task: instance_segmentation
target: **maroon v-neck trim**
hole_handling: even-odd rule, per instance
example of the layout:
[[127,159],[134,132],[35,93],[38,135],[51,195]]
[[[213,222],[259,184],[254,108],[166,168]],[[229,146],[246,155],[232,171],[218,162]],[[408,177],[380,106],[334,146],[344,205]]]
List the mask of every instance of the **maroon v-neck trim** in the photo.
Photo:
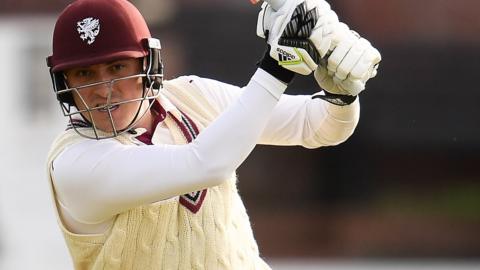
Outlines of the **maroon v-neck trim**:
[[159,102],[155,100],[153,106],[152,104],[152,108],[157,114],[157,115],[154,119],[153,128],[152,132],[147,131],[140,135],[136,137],[136,139],[148,145],[152,145],[152,138],[158,124],[162,122],[166,118],[167,112]]
[[[152,132],[146,132],[136,137],[140,141],[148,145],[152,145],[152,138],[158,124],[165,120],[168,112],[171,115],[176,124],[181,130],[187,141],[187,142],[191,142],[198,136],[199,130],[197,126],[193,120],[187,115],[180,111],[180,120],[171,113],[166,111],[161,105],[158,101],[154,101],[152,108],[157,114],[154,120],[154,124]],[[203,190],[191,192],[183,195],[180,195],[179,199],[179,203],[195,214],[199,211],[207,194],[208,189],[203,189]]]

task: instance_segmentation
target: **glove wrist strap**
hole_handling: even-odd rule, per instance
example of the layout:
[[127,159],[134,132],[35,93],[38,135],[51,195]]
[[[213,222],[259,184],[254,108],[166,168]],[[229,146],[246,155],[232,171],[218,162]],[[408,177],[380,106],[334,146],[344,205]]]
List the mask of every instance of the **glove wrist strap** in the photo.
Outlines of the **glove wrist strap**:
[[270,56],[270,45],[268,45],[265,53],[263,57],[259,63],[258,64],[259,67],[281,81],[287,84],[288,84],[293,80],[295,73],[280,66],[278,62]]
[[326,91],[324,91],[324,95],[318,94],[312,96],[312,99],[319,98],[328,102],[335,105],[342,106],[350,105],[352,103],[357,99],[357,96],[341,95],[337,94],[333,94]]

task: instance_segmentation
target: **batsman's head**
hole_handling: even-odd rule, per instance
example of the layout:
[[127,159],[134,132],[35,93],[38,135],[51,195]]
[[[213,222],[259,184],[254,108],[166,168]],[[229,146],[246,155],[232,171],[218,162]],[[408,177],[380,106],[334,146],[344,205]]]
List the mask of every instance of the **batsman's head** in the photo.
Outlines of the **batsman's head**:
[[[113,137],[142,124],[142,116],[149,117],[152,100],[156,98],[162,85],[163,71],[160,55],[160,40],[152,38],[148,27],[142,15],[131,3],[125,0],[77,0],[64,9],[56,23],[53,36],[53,54],[46,59],[50,69],[54,90],[61,105],[64,115],[69,117],[76,131],[85,136],[98,139]],[[76,124],[83,122],[83,128]]]

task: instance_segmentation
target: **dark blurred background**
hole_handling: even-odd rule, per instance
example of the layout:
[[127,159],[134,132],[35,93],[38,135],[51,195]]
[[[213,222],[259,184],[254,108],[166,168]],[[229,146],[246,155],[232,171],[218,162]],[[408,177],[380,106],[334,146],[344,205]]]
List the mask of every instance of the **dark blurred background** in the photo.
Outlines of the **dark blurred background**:
[[[348,141],[338,146],[309,150],[298,147],[259,146],[238,171],[240,191],[248,210],[262,254],[267,257],[374,258],[427,258],[480,259],[480,175],[478,171],[480,156],[479,86],[480,42],[480,0],[353,0],[339,1],[330,0],[330,4],[342,20],[374,44],[384,56],[377,77],[368,83],[367,90],[361,96],[361,119],[356,131]],[[153,34],[161,39],[167,79],[190,73],[242,86],[247,83],[264,51],[264,41],[255,36],[256,18],[259,6],[252,6],[247,0],[184,0],[133,1],[147,18]],[[69,1],[0,0],[0,16],[57,16]],[[288,94],[308,94],[318,90],[313,78],[297,76]],[[48,76],[46,68],[43,75]]]

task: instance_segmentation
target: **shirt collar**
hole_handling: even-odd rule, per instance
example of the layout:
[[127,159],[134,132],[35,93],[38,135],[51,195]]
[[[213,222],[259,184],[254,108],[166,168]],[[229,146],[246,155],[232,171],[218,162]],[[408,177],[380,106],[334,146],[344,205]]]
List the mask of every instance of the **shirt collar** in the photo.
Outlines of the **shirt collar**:
[[167,113],[175,113],[177,110],[175,106],[170,102],[170,100],[160,93],[159,97],[153,101],[152,108],[156,113],[156,116],[154,120],[153,129],[151,133],[147,131],[143,128],[139,128],[135,129],[138,135],[134,137],[140,141],[148,145],[152,145],[152,138],[155,131],[159,124],[167,117]]

